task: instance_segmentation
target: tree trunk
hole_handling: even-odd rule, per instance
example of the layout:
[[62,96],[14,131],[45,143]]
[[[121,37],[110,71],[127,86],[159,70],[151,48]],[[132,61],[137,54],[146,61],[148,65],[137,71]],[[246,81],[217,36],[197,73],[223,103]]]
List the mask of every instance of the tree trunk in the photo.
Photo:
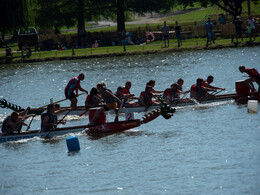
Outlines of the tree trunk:
[[80,31],[83,27],[85,29],[84,14],[84,0],[78,0],[78,12],[77,16],[78,24],[78,35]]
[[124,0],[117,0],[117,31],[120,32],[125,31],[125,21],[124,6]]

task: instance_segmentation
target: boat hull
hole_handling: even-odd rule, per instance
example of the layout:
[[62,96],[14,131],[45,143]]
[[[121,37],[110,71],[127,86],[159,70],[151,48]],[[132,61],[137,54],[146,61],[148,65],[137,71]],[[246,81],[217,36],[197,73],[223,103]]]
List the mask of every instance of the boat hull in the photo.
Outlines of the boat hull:
[[[146,108],[141,106],[129,107],[125,107],[120,110],[120,113],[142,112],[148,112],[152,110],[156,109],[160,107],[159,105],[153,105],[155,106],[150,106],[147,110]],[[204,104],[215,102],[218,102],[230,100],[231,100],[238,95],[235,94],[227,94],[223,95],[217,95],[216,98],[208,100],[205,100],[199,103]],[[82,113],[84,113],[84,115],[88,116],[89,112],[85,112],[86,110],[84,106],[80,106],[76,109],[72,110],[71,109],[69,115],[76,115],[81,116]],[[34,114],[39,115],[46,109],[31,109],[29,112],[29,114]],[[179,108],[177,107],[183,107],[187,106],[196,105],[196,103],[192,102],[188,102],[190,103],[180,103],[173,107]],[[67,109],[69,110],[71,108],[67,107],[61,107],[61,109]],[[111,113],[109,114],[114,114],[114,110],[111,110],[107,112]],[[65,111],[62,115],[66,114],[69,111]],[[95,107],[94,109],[96,109]],[[90,110],[92,110],[91,108]]]
[[24,139],[29,139],[35,137],[39,137],[44,138],[48,135],[48,137],[50,137],[62,135],[70,133],[74,133],[84,131],[88,133],[89,134],[94,134],[111,133],[120,132],[131,129],[137,127],[141,125],[141,122],[138,118],[134,120],[123,121],[107,123],[95,125],[90,126],[88,125],[75,126],[71,127],[58,128],[54,131],[50,132],[49,135],[48,134],[48,132],[40,132],[40,130],[26,131],[27,132],[16,133],[9,135],[4,135],[0,134],[0,143],[3,143],[12,141],[16,141]]

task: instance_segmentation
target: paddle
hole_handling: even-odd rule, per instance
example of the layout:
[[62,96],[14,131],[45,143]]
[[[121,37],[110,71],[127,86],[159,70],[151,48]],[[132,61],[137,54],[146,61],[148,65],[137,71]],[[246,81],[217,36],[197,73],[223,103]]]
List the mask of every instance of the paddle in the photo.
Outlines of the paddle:
[[119,114],[121,110],[124,103],[124,101],[123,99],[118,110],[116,114],[116,116],[114,122],[118,122],[118,120]]
[[31,120],[26,130],[27,132],[30,128],[30,126],[33,120],[36,115],[33,115]]
[[89,110],[90,109],[87,109],[79,115],[81,117],[86,114]]
[[[69,100],[65,98],[65,99],[60,100],[56,102],[53,102],[53,104],[56,104],[62,102],[66,100]],[[43,108],[49,105],[49,104],[42,106],[36,109],[38,109]],[[82,95],[86,93],[85,92],[80,94],[77,96],[77,97]]]
[[221,92],[222,91],[224,90],[222,89],[218,90],[220,91],[214,91],[210,94],[213,95],[215,95]]
[[57,127],[64,119],[70,112],[70,109],[59,122],[58,122],[56,127],[54,127],[51,129],[50,130],[47,134],[44,139],[46,139],[52,131],[56,129]]

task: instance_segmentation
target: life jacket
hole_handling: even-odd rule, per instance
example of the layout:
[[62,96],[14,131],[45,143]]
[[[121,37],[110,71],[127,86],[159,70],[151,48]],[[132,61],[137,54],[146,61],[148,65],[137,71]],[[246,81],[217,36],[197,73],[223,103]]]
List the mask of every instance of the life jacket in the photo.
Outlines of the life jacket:
[[125,87],[124,86],[122,93],[123,94],[130,94],[130,90]]
[[2,133],[7,134],[13,132],[13,128],[12,130],[9,126],[6,125],[7,122],[12,121],[11,116],[7,116],[4,120],[2,124]]
[[94,107],[98,105],[99,101],[99,99],[94,96],[90,95],[88,95],[87,98],[87,102]]
[[65,89],[67,92],[68,90],[68,94],[69,94],[75,90],[78,89],[79,85],[80,85],[80,81],[78,77],[75,77],[71,79],[67,85]]
[[47,112],[42,114],[41,115],[41,130],[44,131],[48,131],[52,129],[54,127],[44,127],[43,124],[44,117],[47,116],[49,117],[48,123],[53,123],[57,120],[57,116],[53,114],[51,114]]
[[191,91],[191,98],[199,98],[207,96],[206,95],[205,91],[203,86],[199,87],[195,84],[193,86],[192,84]]
[[103,90],[102,88],[101,96],[103,100],[107,103],[117,102],[116,101],[113,97],[108,96],[110,97],[105,97],[104,94],[105,91],[109,91],[112,95],[113,94],[111,90],[104,88]]
[[245,71],[249,76],[250,78],[254,78],[259,77],[259,73],[258,72],[255,68],[246,68]]
[[141,99],[143,97],[145,105],[149,106],[152,105],[153,101],[152,100],[153,94],[152,93],[148,93],[144,91],[142,92],[141,92],[139,97],[138,102],[140,105],[142,104]]

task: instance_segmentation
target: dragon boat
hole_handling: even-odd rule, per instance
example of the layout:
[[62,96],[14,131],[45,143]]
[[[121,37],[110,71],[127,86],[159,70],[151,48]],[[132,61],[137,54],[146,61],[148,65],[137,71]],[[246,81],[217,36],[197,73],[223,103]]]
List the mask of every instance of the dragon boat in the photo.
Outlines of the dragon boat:
[[[236,93],[228,94],[217,95],[213,98],[208,98],[200,102],[198,103],[200,104],[206,104],[214,102],[218,102],[231,100],[235,100],[236,103],[241,104],[246,104],[248,100],[256,100],[260,101],[260,94],[258,93],[251,93],[249,88],[245,85],[243,80],[240,80],[235,82]],[[64,110],[63,115],[67,114],[69,111],[69,115],[76,115],[81,116],[85,115],[88,116],[89,112],[89,111],[97,109],[98,108],[92,108],[87,111],[86,110],[85,106],[79,106],[75,109],[71,109],[70,107],[61,107],[61,110]],[[132,106],[126,105],[126,106],[122,108],[120,112],[123,113],[145,112],[148,112],[154,109],[156,109],[160,107],[159,105],[154,105],[150,106],[147,110],[145,107],[141,106]],[[0,107],[3,108],[8,108],[18,112],[22,109],[21,107],[11,103],[4,99],[0,99]],[[44,110],[46,109],[46,107],[43,107],[39,108],[31,108],[28,114],[30,114],[41,115]],[[177,108],[195,105],[199,102],[189,102],[187,103],[179,103],[173,106],[173,107]],[[114,110],[110,110],[109,113],[114,113]]]
[[[152,110],[156,109],[160,107],[159,105],[153,105],[148,108],[146,108],[142,106],[129,106],[127,105],[121,109],[120,113],[131,113],[148,112]],[[70,107],[62,107],[59,109],[64,110],[64,112],[60,114],[64,115],[69,112],[70,110],[69,115],[73,115],[84,116],[82,115],[88,116],[89,111],[98,109],[96,108],[92,108],[87,111],[86,110],[85,106],[79,106],[75,109],[71,109]],[[226,101],[234,99],[237,95],[238,94],[225,94],[223,95],[218,95],[217,94],[215,98],[210,98],[206,100],[201,101],[200,104],[205,104],[209,103],[216,102]],[[6,99],[1,99],[0,102],[0,107],[5,108],[9,108],[15,111],[20,111],[21,107],[18,106],[10,103],[5,100]],[[46,110],[46,108],[31,108],[28,113],[29,114],[41,115],[44,110]],[[193,102],[189,102],[187,103],[179,103],[173,106],[173,107],[177,108],[195,105],[198,103]],[[111,110],[107,112],[111,113],[109,114],[114,114],[114,110]]]
[[70,133],[73,133],[85,131],[89,135],[96,135],[120,132],[135,128],[151,121],[155,119],[161,115],[166,119],[170,119],[175,111],[176,110],[169,107],[165,102],[161,102],[160,108],[151,111],[143,116],[142,119],[137,119],[127,120],[115,122],[105,122],[106,120],[105,114],[100,117],[94,125],[86,125],[66,127],[60,128],[56,128],[47,132],[42,132],[39,130],[25,131],[18,133],[18,132],[8,135],[0,134],[0,143],[3,143],[13,141],[17,141],[23,139],[27,139],[35,137],[45,138],[49,138]]

